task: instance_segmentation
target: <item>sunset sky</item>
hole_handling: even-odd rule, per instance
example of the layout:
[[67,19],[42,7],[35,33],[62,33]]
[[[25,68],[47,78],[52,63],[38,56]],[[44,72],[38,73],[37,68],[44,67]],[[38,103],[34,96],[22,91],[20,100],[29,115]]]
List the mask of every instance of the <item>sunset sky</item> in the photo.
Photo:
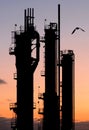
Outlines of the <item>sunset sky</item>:
[[[14,25],[17,24],[17,29],[18,31],[20,25],[23,25],[24,21],[24,9],[30,8],[34,8],[35,12],[35,23],[37,31],[40,33],[40,36],[44,36],[44,21],[46,18],[46,24],[48,24],[51,22],[57,22],[58,14],[58,4],[60,4],[61,12],[61,19],[60,23],[61,29],[60,27],[61,32],[60,37],[61,46],[61,50],[68,49],[73,50],[75,54],[75,120],[78,121],[89,121],[89,0],[0,0],[0,117],[7,117],[11,118],[12,117],[12,113],[9,109],[9,103],[15,102],[16,100],[16,82],[13,78],[13,73],[17,72],[16,71],[15,64],[15,56],[10,56],[9,53],[9,48],[11,44],[11,33],[14,29]],[[35,73],[34,82],[34,89],[35,93],[34,95],[37,103],[37,97],[38,91],[43,92],[44,90],[44,78],[40,76],[40,71],[44,70],[43,47],[44,44],[41,43],[41,49],[40,54],[41,52],[40,61],[38,67]],[[71,33],[76,26],[82,27],[85,31],[85,32],[80,31],[82,30],[77,30],[72,36]],[[40,86],[40,90],[38,90],[38,86]]]

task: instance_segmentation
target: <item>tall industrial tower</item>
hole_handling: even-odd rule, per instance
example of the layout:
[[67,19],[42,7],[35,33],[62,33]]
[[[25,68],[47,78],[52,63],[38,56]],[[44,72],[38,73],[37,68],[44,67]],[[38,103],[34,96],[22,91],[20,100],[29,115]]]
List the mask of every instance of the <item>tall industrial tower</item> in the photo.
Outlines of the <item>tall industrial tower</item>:
[[59,97],[57,95],[57,90],[56,85],[57,87],[56,80],[56,74],[57,58],[57,24],[55,23],[49,23],[51,24],[46,27],[45,28],[45,85],[44,102],[44,109],[43,126],[43,130],[51,130],[51,129],[55,130],[59,130],[60,126],[59,117]]
[[[60,5],[58,5],[58,22],[59,24],[51,22],[50,24],[45,26],[44,30],[45,34],[44,38],[45,46],[45,92],[43,94],[44,105],[43,114],[43,130],[52,130],[50,129],[56,130],[60,130],[60,98],[58,94],[59,89],[57,88],[59,88],[60,80],[58,78],[60,77],[59,72],[60,74],[60,69],[58,68],[61,68],[57,66],[57,61],[60,59],[57,59],[61,56],[59,56],[60,52],[60,41],[59,37],[60,33],[60,25],[59,21],[60,17]],[[57,81],[58,79],[59,81]]]
[[[60,51],[60,5],[58,5],[58,26],[57,28],[57,23],[50,23],[50,25],[46,26],[45,29],[45,69],[45,84],[44,103],[44,110],[43,115],[44,113],[43,120],[43,130],[51,130],[49,129],[58,130],[74,130],[74,90],[74,57],[75,59],[74,55],[73,50],[64,51]],[[62,68],[62,71],[60,71],[60,68]],[[62,82],[61,80],[62,78]]]
[[34,72],[38,64],[39,60],[39,49],[40,45],[39,40],[39,33],[35,30],[34,23],[34,10],[33,8],[31,9],[30,7],[30,10],[28,9],[24,11],[24,29],[20,28],[19,32],[18,30],[17,32],[16,30],[12,32],[13,38],[13,43],[14,47],[10,47],[9,54],[11,55],[15,55],[16,61],[16,67],[17,71],[15,75],[15,79],[17,79],[17,100],[16,105],[11,105],[11,109],[17,108],[16,109],[16,111],[17,117],[15,125],[13,125],[13,129],[17,128],[19,130],[33,130],[33,94],[33,86],[34,76]]
[[61,130],[74,130],[74,109],[75,111],[74,104],[74,65],[75,57],[73,51],[74,50],[64,50],[66,51],[61,51],[61,59],[62,75],[62,110],[61,108],[62,114],[62,125]]

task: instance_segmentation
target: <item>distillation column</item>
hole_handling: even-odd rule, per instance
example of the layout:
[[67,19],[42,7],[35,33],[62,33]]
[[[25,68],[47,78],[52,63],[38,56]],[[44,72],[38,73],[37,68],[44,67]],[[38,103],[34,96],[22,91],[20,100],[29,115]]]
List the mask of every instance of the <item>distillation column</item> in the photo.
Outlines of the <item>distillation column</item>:
[[57,24],[55,23],[50,23],[50,25],[45,28],[45,85],[44,102],[44,109],[43,126],[43,130],[59,130],[59,124],[60,126],[59,121],[59,99],[57,95],[56,82],[56,58],[57,52],[56,48],[57,44],[57,33],[56,35],[57,29]]
[[61,59],[62,73],[62,130],[73,130],[74,128],[74,123],[73,125],[74,117],[74,54],[72,50],[67,50],[69,51],[62,51],[61,55]]
[[19,130],[33,130],[33,90],[34,76],[34,72],[38,64],[39,60],[39,34],[36,30],[35,32],[34,23],[34,9],[32,8],[33,9],[28,9],[24,11],[24,30],[21,29],[21,27],[19,32],[17,31],[14,32],[14,49],[12,48],[10,48],[10,54],[14,54],[16,58],[16,62],[17,76],[17,124],[16,128]]

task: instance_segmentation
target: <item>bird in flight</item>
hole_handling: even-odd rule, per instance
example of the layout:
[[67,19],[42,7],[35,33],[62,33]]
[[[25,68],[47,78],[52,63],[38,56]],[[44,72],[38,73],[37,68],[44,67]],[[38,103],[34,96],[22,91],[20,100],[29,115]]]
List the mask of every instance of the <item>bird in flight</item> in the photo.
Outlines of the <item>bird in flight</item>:
[[80,29],[80,30],[84,32],[86,31],[79,27],[76,27],[72,32],[71,34],[73,34],[75,31]]

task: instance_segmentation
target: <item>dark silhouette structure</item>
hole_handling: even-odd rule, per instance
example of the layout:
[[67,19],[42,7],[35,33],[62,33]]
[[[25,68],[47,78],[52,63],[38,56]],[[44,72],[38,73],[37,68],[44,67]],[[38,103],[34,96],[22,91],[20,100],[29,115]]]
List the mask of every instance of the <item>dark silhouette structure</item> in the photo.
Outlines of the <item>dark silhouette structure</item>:
[[56,48],[57,44],[57,34],[56,36],[57,28],[57,24],[55,23],[50,23],[50,25],[45,28],[45,85],[44,102],[44,109],[43,126],[43,130],[48,130],[52,129],[55,130],[59,130],[60,126],[59,121],[59,97],[57,96],[56,81],[56,62],[57,52]]
[[[74,54],[72,50],[64,51],[60,51],[60,5],[58,5],[58,24],[52,22],[44,28],[45,34],[44,38],[40,40],[40,37],[34,26],[34,9],[28,8],[28,9],[24,11],[24,28],[23,30],[21,26],[19,31],[16,30],[12,32],[12,42],[13,47],[10,47],[9,52],[10,55],[15,55],[16,61],[16,68],[17,72],[14,75],[14,79],[18,80],[17,81],[17,99],[16,103],[14,103],[10,104],[10,109],[14,111],[15,115],[11,123],[11,128],[13,128],[13,130],[33,130],[33,109],[35,109],[33,98],[34,77],[34,73],[36,69],[39,62],[39,54],[40,42],[44,42],[45,44],[45,73],[41,75],[46,77],[45,78],[45,91],[43,94],[39,94],[39,99],[43,99],[44,103],[44,107],[42,112],[39,108],[39,114],[43,114],[43,125],[42,129],[45,130],[74,130],[73,119],[74,121]],[[62,68],[62,72],[60,72],[60,68]],[[38,129],[41,129],[40,125],[39,125]],[[15,23],[15,29],[17,25]],[[61,74],[62,76],[62,82],[61,79]],[[75,29],[73,32],[74,33]]]
[[74,130],[74,121],[73,123],[74,117],[74,54],[72,50],[67,50],[69,51],[62,51],[61,55],[61,59],[62,73],[62,130]]
[[[40,45],[39,40],[39,33],[35,30],[34,23],[34,9],[32,8],[32,9],[28,10],[30,9],[25,10],[24,19],[24,29],[23,31],[20,27],[20,31],[15,31],[13,32],[14,48],[10,48],[9,52],[11,55],[15,55],[16,59],[16,66],[17,72],[15,78],[16,76],[17,82],[17,103],[16,113],[17,115],[16,124],[13,128],[13,129],[17,128],[19,130],[33,130],[33,95],[33,83],[34,79],[33,75],[36,68],[38,64],[39,60],[39,49]],[[14,111],[14,106],[13,109]]]

